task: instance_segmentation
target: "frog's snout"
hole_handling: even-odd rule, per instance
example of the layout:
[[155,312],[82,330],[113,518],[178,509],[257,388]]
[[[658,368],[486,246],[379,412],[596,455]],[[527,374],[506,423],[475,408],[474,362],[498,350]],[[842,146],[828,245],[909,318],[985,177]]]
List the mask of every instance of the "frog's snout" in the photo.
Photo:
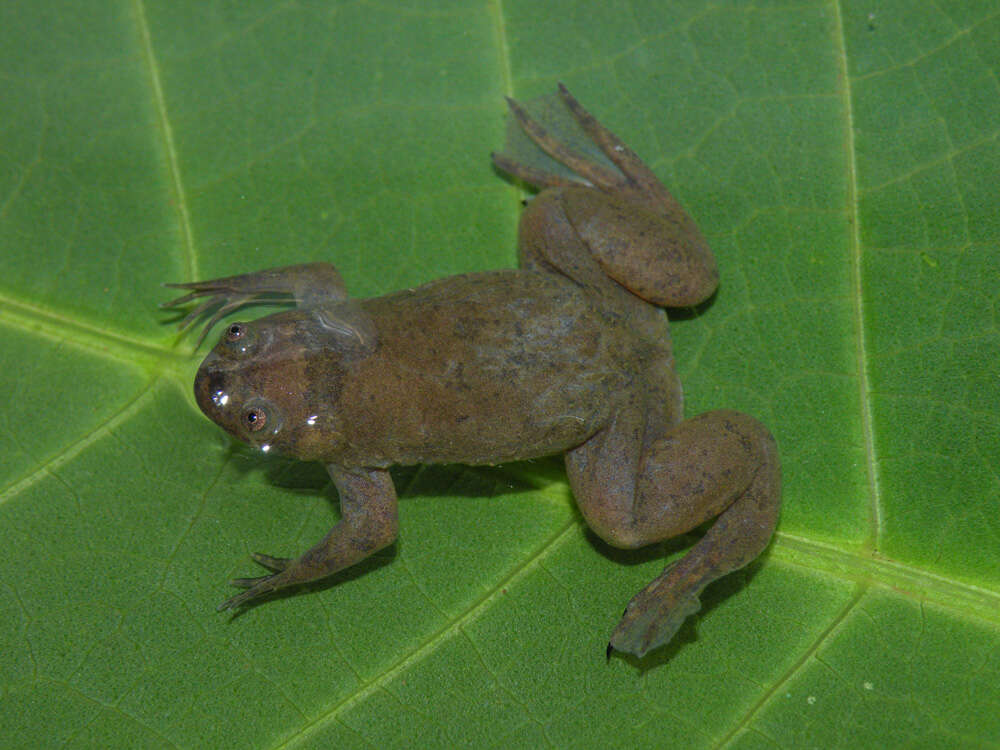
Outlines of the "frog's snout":
[[213,352],[205,358],[197,373],[194,382],[194,394],[199,407],[206,416],[218,423],[230,400],[229,390],[225,373],[216,366],[217,356]]

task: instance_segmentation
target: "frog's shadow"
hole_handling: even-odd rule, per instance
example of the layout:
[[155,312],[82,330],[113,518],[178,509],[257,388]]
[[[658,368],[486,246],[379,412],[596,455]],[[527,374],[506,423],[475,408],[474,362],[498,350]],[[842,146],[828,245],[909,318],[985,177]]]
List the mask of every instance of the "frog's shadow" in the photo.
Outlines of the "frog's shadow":
[[718,285],[711,295],[697,305],[686,307],[678,307],[664,308],[671,324],[682,321],[692,320],[700,317],[713,306],[719,294],[719,288]]

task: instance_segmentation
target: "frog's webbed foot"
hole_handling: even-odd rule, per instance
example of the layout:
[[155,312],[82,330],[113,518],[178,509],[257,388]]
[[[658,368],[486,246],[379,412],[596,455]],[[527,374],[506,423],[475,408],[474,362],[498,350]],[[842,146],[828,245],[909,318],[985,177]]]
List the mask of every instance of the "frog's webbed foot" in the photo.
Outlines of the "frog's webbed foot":
[[671,579],[669,567],[665,572],[632,598],[628,604],[619,623],[611,635],[608,646],[608,656],[614,650],[641,656],[672,639],[688,616],[697,613],[700,609],[699,590],[692,590],[684,586],[685,581],[677,576]]
[[590,183],[583,182],[560,176],[536,167],[531,166],[518,161],[502,153],[494,152],[491,155],[492,160],[498,169],[536,187],[564,187],[584,184],[586,185]]
[[604,126],[575,99],[561,82],[558,86],[561,98],[581,128],[619,170],[624,175],[624,179],[620,178],[614,183],[596,183],[604,189],[616,189],[629,188],[641,195],[648,194],[656,195],[660,200],[672,199],[651,169],[619,138]]
[[[623,304],[622,289],[653,305],[671,307],[695,305],[707,299],[719,285],[715,260],[697,225],[637,155],[598,121],[560,84],[558,94],[524,103],[508,100],[510,111],[504,153],[492,155],[496,167],[544,190],[525,209],[519,229],[520,259],[525,267],[548,267]],[[581,261],[580,253],[586,251],[597,262]]]
[[[576,178],[566,177],[525,163],[502,153],[492,153],[493,161],[499,169],[538,187],[552,187],[586,185],[609,191],[644,189],[654,186],[657,192],[664,190],[653,173],[619,138],[601,124],[574,98],[563,84],[559,84],[559,99],[585,138],[598,147],[616,169],[568,145],[566,137],[556,133],[531,116],[523,105],[512,99],[507,99],[512,117],[532,142],[546,154],[576,174]],[[558,124],[559,115],[550,113],[548,119]]]
[[[565,140],[529,114],[524,105],[509,97],[506,100],[511,114],[520,129],[539,148],[547,155],[573,172],[575,176],[563,176],[525,163],[502,153],[492,153],[492,159],[499,169],[537,187],[555,187],[581,185],[610,188],[622,182],[622,174],[608,166],[602,165],[590,157],[568,145]],[[551,112],[550,120],[554,120],[561,115]],[[560,93],[566,90],[560,87]]]
[[531,184],[541,187],[550,187],[580,185],[609,187],[621,181],[621,175],[569,146],[540,122],[531,116],[522,104],[509,97],[506,100],[512,116],[522,130],[541,150],[576,174],[577,178],[561,176],[523,163],[503,154],[492,153],[492,159],[498,168]]
[[196,347],[200,345],[211,328],[222,318],[240,307],[251,304],[281,304],[314,305],[322,302],[346,300],[347,296],[343,281],[334,267],[326,263],[310,263],[262,270],[258,272],[195,282],[164,284],[169,288],[190,290],[187,294],[162,304],[161,308],[176,308],[199,299],[198,304],[179,322],[178,327],[183,330],[213,310],[198,339]]

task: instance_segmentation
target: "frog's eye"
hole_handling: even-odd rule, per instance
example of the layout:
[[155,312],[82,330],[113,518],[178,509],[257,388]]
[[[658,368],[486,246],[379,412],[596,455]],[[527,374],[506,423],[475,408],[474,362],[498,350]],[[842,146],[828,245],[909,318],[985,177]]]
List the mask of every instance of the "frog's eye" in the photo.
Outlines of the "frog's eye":
[[246,326],[242,323],[232,323],[227,329],[225,333],[225,340],[231,343],[234,343],[244,338],[246,334]]
[[257,432],[266,427],[269,421],[268,414],[266,410],[260,406],[251,406],[244,411],[243,418],[244,425],[249,432]]
[[222,335],[222,339],[229,351],[239,355],[245,355],[251,352],[256,346],[258,337],[254,327],[250,324],[241,322],[235,322],[228,325]]
[[283,422],[281,410],[264,398],[252,398],[242,406],[238,414],[235,427],[237,432],[247,441],[256,444],[272,438],[280,433]]

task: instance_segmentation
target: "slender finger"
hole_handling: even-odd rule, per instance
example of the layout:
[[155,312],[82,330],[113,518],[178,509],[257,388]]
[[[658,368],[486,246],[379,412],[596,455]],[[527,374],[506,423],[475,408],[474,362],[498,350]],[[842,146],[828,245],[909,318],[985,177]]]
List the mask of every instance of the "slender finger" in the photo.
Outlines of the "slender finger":
[[162,284],[164,287],[168,288],[202,290],[202,293],[224,289],[231,288],[231,278],[221,278],[209,280],[191,282],[175,283],[171,282]]
[[230,585],[240,588],[248,589],[253,587],[268,577],[264,577],[240,578],[230,580]]
[[237,579],[230,582],[234,585],[242,587],[247,587],[247,591],[232,597],[216,607],[218,612],[236,608],[255,597],[257,595],[252,586],[262,579]]
[[178,329],[185,329],[205,312],[221,302],[226,298],[216,295],[200,303],[181,320],[178,325]]
[[196,350],[200,346],[213,326],[226,315],[236,309],[250,301],[253,297],[241,296],[234,300],[225,303],[215,312],[207,322],[195,345]]
[[160,304],[160,308],[168,308],[180,306],[200,297],[217,293],[217,291],[213,289],[204,289],[191,292],[187,294],[169,301]]

